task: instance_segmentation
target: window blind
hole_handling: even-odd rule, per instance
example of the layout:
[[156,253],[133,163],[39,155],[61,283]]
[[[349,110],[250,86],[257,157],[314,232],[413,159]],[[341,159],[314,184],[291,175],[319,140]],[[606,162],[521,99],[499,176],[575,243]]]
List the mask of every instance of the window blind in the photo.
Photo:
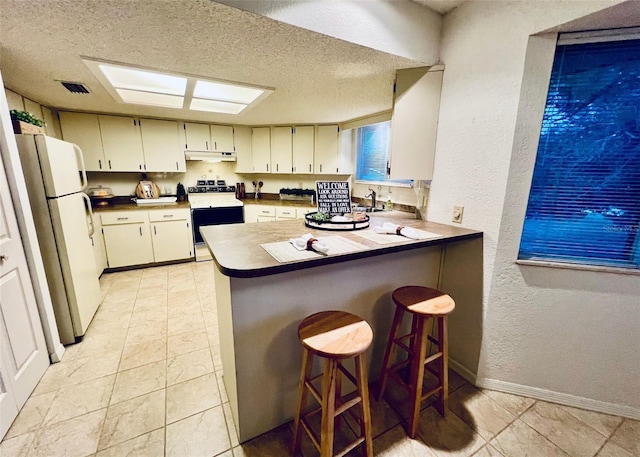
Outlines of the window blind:
[[541,260],[639,269],[640,260],[640,39],[617,41],[558,45],[556,50],[519,252],[519,259]]

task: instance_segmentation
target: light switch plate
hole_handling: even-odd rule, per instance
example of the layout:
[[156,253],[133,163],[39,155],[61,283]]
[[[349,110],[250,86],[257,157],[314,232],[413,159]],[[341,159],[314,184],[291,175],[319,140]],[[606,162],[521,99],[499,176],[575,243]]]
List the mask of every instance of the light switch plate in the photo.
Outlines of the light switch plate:
[[463,218],[463,213],[464,207],[462,206],[454,206],[453,211],[452,218],[452,222],[457,223],[461,223]]

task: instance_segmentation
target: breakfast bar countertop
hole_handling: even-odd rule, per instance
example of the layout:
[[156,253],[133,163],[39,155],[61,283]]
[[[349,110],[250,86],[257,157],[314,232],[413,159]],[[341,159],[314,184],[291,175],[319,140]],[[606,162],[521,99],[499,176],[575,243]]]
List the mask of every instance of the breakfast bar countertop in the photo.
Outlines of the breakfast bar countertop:
[[[407,213],[396,212],[400,217],[379,217],[375,215],[370,215],[370,229],[387,222],[442,235],[437,238],[419,240],[407,239],[397,243],[387,244],[380,244],[357,235],[357,231],[337,231],[312,229],[305,226],[303,219],[262,223],[207,226],[201,228],[201,233],[219,270],[226,276],[241,278],[259,277],[335,263],[413,249],[482,236],[482,232],[474,230],[415,219]],[[309,232],[316,238],[332,236],[339,236],[366,246],[365,250],[282,263],[273,258],[261,245],[266,243],[285,242],[292,238],[296,238]]]

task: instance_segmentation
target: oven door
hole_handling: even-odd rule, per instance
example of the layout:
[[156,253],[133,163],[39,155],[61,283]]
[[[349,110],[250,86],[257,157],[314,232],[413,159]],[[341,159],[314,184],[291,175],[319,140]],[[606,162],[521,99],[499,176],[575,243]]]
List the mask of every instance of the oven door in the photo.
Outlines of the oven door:
[[244,222],[243,210],[243,206],[233,206],[231,207],[219,207],[197,208],[192,208],[192,223],[194,239],[194,244],[199,245],[205,244],[199,230],[203,226],[242,223]]

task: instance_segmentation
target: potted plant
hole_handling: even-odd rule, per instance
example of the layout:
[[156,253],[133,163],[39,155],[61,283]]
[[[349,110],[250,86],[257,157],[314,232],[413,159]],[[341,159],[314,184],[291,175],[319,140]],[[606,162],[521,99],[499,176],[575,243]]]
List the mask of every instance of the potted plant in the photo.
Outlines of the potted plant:
[[184,187],[184,185],[179,182],[177,185],[176,193],[177,199],[177,201],[182,202],[187,201],[188,197]]
[[44,134],[44,123],[42,120],[38,119],[28,112],[14,109],[10,111],[13,126],[15,134]]

